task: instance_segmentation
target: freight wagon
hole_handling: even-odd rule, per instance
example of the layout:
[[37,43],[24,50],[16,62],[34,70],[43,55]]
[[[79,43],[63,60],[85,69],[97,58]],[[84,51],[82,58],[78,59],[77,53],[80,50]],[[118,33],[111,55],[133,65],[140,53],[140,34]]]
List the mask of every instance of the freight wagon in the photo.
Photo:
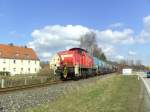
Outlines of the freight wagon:
[[94,61],[94,67],[92,67],[96,70],[96,74],[106,74],[109,73],[114,72],[117,70],[115,68],[116,66],[110,63],[99,59],[95,57],[93,57]]

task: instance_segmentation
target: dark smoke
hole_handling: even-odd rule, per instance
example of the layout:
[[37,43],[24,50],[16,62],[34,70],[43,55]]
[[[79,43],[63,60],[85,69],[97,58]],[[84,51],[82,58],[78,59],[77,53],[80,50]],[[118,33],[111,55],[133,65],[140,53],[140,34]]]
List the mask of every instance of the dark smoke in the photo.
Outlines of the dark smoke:
[[94,32],[88,32],[90,33],[86,33],[86,34],[81,36],[80,41],[80,47],[87,50],[88,51],[90,55],[94,56],[100,59],[106,60],[106,56],[105,55],[102,51],[100,47],[99,49],[97,42],[96,35]]
[[81,35],[80,42],[80,47],[83,48],[90,48],[95,45],[96,45],[96,36],[94,32],[90,32],[86,34],[82,36]]

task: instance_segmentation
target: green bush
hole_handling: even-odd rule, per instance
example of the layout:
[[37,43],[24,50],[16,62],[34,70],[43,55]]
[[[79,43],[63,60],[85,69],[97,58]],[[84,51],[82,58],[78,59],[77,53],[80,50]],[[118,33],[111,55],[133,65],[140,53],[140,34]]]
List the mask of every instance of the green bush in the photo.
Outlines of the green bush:
[[10,76],[10,72],[6,72],[0,71],[0,76]]

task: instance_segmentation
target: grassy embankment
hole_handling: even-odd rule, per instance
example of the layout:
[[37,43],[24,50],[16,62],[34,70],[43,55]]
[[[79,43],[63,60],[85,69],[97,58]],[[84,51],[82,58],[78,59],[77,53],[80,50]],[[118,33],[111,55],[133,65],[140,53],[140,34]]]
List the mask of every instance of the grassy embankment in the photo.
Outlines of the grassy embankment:
[[136,76],[112,76],[110,77],[105,79],[99,80],[97,80],[86,85],[81,85],[80,87],[74,88],[71,90],[66,92],[66,95],[65,95],[59,99],[57,101],[37,107],[28,110],[28,112],[139,112],[141,111],[143,107],[142,102],[143,102],[141,97],[140,96],[141,87],[140,85],[140,81],[138,81]]

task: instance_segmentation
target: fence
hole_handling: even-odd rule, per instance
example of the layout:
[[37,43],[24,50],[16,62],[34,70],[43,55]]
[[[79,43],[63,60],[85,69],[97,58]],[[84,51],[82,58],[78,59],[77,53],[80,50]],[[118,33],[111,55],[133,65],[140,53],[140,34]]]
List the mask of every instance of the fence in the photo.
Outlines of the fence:
[[47,76],[17,76],[13,77],[1,77],[0,80],[0,88],[14,87],[17,86],[29,85],[34,84],[44,83],[50,80],[51,79]]

